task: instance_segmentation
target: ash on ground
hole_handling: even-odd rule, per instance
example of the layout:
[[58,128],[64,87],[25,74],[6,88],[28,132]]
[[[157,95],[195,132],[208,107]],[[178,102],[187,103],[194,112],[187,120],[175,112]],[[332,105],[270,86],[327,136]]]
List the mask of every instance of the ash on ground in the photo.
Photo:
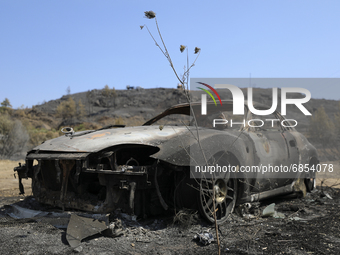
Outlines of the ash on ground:
[[[39,204],[31,197],[0,197],[0,254],[133,254],[217,254],[216,232],[214,226],[207,223],[194,211],[181,211],[171,215],[154,218],[138,219],[117,210],[108,217],[108,230],[83,239],[78,247],[72,248],[68,243],[66,237],[66,229],[69,218],[71,214],[85,215],[81,212],[63,212],[58,209]],[[340,254],[340,233],[339,229],[340,207],[340,189],[324,188],[319,188],[304,198],[283,198],[256,203],[246,204],[238,206],[225,224],[219,226],[218,230],[222,254]],[[43,212],[30,218],[15,219],[9,216],[13,210],[13,206]],[[214,241],[209,244],[205,245],[195,238],[196,234],[210,232]]]

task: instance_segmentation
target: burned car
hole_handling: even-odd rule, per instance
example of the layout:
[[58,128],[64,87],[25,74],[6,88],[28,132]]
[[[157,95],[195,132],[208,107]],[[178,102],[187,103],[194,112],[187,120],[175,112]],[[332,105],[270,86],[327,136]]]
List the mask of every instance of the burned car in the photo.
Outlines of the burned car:
[[[46,141],[27,153],[25,165],[15,168],[19,175],[20,192],[24,192],[21,182],[21,178],[32,178],[32,187],[33,195],[39,202],[63,208],[75,209],[98,213],[105,213],[120,209],[125,212],[141,217],[158,214],[175,209],[186,208],[197,210],[210,222],[214,221],[214,210],[218,223],[223,223],[237,204],[256,201],[275,196],[289,194],[303,194],[312,190],[315,182],[315,173],[308,170],[319,163],[316,149],[276,110],[271,116],[254,116],[245,104],[245,114],[236,118],[232,115],[233,105],[232,101],[223,101],[223,105],[216,105],[212,102],[208,102],[207,117],[201,121],[201,103],[175,105],[142,125],[136,127],[110,126],[96,130],[73,132],[72,128],[63,128],[65,135],[58,138]],[[264,166],[278,167],[289,170],[289,174],[281,176],[277,171],[263,171]],[[230,169],[217,174],[215,170],[205,171],[212,165],[219,167],[224,166]],[[267,109],[264,105],[253,103],[257,109]],[[303,172],[298,168],[304,166]],[[245,169],[253,171],[241,171]]]

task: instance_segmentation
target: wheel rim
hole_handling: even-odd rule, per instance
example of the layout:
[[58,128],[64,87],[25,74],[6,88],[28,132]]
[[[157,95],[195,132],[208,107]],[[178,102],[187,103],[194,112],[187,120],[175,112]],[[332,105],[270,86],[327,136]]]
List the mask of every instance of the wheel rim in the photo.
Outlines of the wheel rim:
[[220,179],[216,181],[214,185],[215,197],[216,203],[223,203],[223,202],[227,197],[227,187],[224,181]]
[[213,213],[213,190],[215,190],[215,201],[216,215],[217,223],[220,224],[226,221],[229,215],[233,210],[235,205],[236,199],[236,179],[232,178],[226,179],[218,179],[214,181],[213,179],[203,179],[200,181],[199,208],[202,215],[209,221],[213,223],[215,221]]

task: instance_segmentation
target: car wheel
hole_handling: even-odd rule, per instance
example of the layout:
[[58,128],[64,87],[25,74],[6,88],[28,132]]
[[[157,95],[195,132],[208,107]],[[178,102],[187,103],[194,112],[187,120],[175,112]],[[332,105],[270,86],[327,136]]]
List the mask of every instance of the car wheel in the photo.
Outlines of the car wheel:
[[[232,213],[236,203],[237,193],[237,178],[231,178],[229,174],[229,178],[204,178],[200,180],[198,206],[200,214],[211,223],[214,223],[215,221],[213,213],[215,211],[216,213],[216,219],[218,224],[224,223],[227,219],[230,213]],[[215,202],[215,209],[214,211],[214,206],[213,199]]]

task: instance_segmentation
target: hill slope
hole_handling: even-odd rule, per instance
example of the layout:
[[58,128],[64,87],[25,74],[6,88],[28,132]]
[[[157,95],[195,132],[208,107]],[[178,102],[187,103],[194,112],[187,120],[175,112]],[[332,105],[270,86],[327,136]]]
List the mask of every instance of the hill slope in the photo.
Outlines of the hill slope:
[[[95,90],[73,94],[35,106],[31,109],[22,110],[15,110],[11,113],[12,119],[20,120],[28,133],[30,137],[25,146],[21,146],[23,151],[12,153],[19,157],[24,156],[24,152],[29,149],[47,139],[50,139],[63,134],[58,131],[63,127],[70,126],[76,130],[91,129],[96,129],[111,124],[124,124],[128,126],[140,125],[149,119],[162,112],[170,106],[181,103],[186,103],[187,100],[182,90],[174,89],[157,88],[153,89],[140,89],[130,90],[119,90],[115,91],[107,90]],[[320,99],[312,99],[304,105],[312,114],[323,105],[325,111],[332,120],[339,111],[339,101]],[[294,106],[287,106],[287,118],[297,119],[298,123],[297,130],[307,135],[311,116],[304,116],[298,108]],[[272,90],[268,89],[254,88],[254,101],[267,105],[269,109],[272,104]],[[68,102],[70,98],[75,102],[74,116],[62,117],[59,110],[60,106]],[[227,90],[218,90],[222,99],[232,99],[231,93]],[[192,101],[200,101],[200,91],[194,91],[192,94]],[[299,94],[292,94],[291,97],[298,98],[303,96]],[[80,114],[81,104],[84,111]],[[243,89],[245,96],[247,90]],[[280,104],[277,109],[280,110]]]

